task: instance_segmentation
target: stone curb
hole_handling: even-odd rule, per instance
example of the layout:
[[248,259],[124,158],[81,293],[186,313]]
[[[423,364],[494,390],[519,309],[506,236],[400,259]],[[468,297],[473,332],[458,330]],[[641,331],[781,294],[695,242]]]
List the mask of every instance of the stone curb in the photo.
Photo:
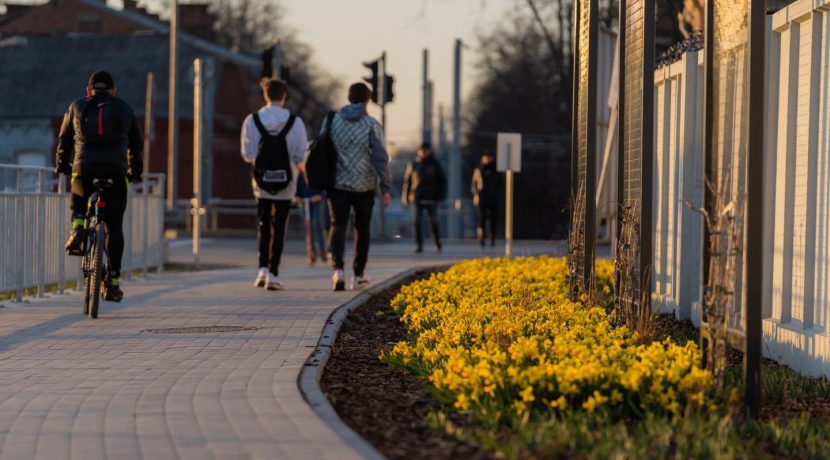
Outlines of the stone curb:
[[346,303],[336,309],[328,318],[317,346],[304,365],[298,377],[298,385],[301,393],[307,402],[321,419],[351,447],[364,458],[373,460],[385,458],[380,452],[342,421],[322,391],[319,383],[342,324],[350,312],[365,303],[373,296],[397,284],[419,272],[432,269],[444,268],[446,266],[428,266],[411,268],[376,285],[362,292]]

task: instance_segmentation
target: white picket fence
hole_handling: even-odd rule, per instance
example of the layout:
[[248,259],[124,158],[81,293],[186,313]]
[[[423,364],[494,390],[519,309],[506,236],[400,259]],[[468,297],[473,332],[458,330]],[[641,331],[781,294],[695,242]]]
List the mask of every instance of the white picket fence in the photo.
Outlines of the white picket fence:
[[[47,286],[55,285],[59,292],[63,292],[68,281],[77,280],[81,277],[79,257],[66,257],[63,246],[68,234],[70,217],[69,196],[63,180],[59,180],[49,168],[31,167],[12,165],[0,165],[0,293],[14,292],[17,300],[21,301],[26,289],[37,289],[37,297],[45,294]],[[129,278],[133,271],[140,270],[145,274],[152,268],[161,269],[164,256],[164,174],[147,174],[143,183],[131,185],[127,210],[124,217],[125,249],[122,270],[124,278]]]
[[[830,376],[830,336],[827,329],[830,312],[830,0],[800,0],[768,17],[767,88],[767,128],[764,133],[748,133],[766,136],[765,173],[764,286],[746,286],[746,289],[762,289],[764,296],[764,354],[805,373]],[[653,302],[662,312],[674,312],[679,317],[699,321],[701,292],[703,225],[700,215],[684,204],[685,199],[700,207],[703,195],[703,55],[703,51],[686,54],[681,61],[655,72],[655,175],[654,182],[655,256],[653,270]],[[735,87],[720,94],[737,99],[740,89]]]

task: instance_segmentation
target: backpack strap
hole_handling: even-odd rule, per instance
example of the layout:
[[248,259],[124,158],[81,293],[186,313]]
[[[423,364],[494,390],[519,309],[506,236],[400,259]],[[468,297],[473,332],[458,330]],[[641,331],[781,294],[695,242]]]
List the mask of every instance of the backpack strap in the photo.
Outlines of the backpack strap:
[[294,114],[290,114],[289,118],[286,123],[282,130],[281,130],[277,136],[278,137],[283,137],[287,135],[290,131],[292,128],[295,121],[296,117]]
[[331,111],[327,114],[326,121],[326,126],[327,128],[325,133],[330,134],[332,130],[332,126],[335,114],[337,113],[335,111]]
[[262,137],[265,137],[270,135],[262,123],[262,122],[258,114],[258,112],[254,112],[252,115],[253,120],[257,129]]

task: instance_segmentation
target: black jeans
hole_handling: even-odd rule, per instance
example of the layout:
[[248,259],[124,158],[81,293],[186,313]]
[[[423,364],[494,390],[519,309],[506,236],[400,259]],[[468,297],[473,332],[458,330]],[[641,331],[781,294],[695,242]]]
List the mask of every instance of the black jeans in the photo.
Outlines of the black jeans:
[[486,231],[489,222],[490,236],[490,243],[494,245],[497,225],[496,219],[498,206],[496,204],[480,203],[477,209],[478,215],[478,223],[477,234],[480,244],[484,245],[486,238]]
[[354,273],[357,277],[363,275],[367,262],[370,243],[370,227],[375,195],[375,191],[359,192],[353,192],[334,189],[328,195],[328,201],[331,220],[331,229],[330,244],[335,268],[343,270],[344,265],[345,238],[350,212],[354,208],[355,220],[355,257],[353,265]]
[[423,246],[424,235],[423,234],[423,214],[427,213],[428,222],[436,247],[441,247],[438,224],[436,218],[437,206],[435,202],[417,202],[415,209],[415,224],[416,244],[420,250]]
[[259,254],[259,268],[267,267],[273,275],[277,276],[283,250],[287,223],[291,202],[290,200],[280,200],[258,199],[258,232]]
[[103,209],[103,222],[107,225],[108,235],[106,245],[112,276],[116,278],[120,276],[124,248],[123,217],[126,210],[128,191],[128,185],[126,173],[121,166],[103,163],[93,164],[80,164],[76,163],[73,168],[71,183],[72,201],[71,207],[73,218],[82,219],[86,217],[89,198],[95,190],[93,184],[93,179],[113,179],[113,185],[103,191],[102,198],[106,205]]

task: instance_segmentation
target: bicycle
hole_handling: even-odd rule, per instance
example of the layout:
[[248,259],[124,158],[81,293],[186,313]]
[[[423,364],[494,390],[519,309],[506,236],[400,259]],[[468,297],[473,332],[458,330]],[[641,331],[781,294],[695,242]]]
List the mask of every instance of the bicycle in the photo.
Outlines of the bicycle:
[[108,235],[107,227],[103,220],[103,211],[106,205],[102,198],[104,190],[111,187],[114,183],[112,179],[103,180],[93,179],[93,186],[95,190],[89,198],[84,227],[84,235],[82,267],[85,287],[84,308],[84,314],[93,319],[97,318],[103,282],[110,272],[109,259],[105,246]]

